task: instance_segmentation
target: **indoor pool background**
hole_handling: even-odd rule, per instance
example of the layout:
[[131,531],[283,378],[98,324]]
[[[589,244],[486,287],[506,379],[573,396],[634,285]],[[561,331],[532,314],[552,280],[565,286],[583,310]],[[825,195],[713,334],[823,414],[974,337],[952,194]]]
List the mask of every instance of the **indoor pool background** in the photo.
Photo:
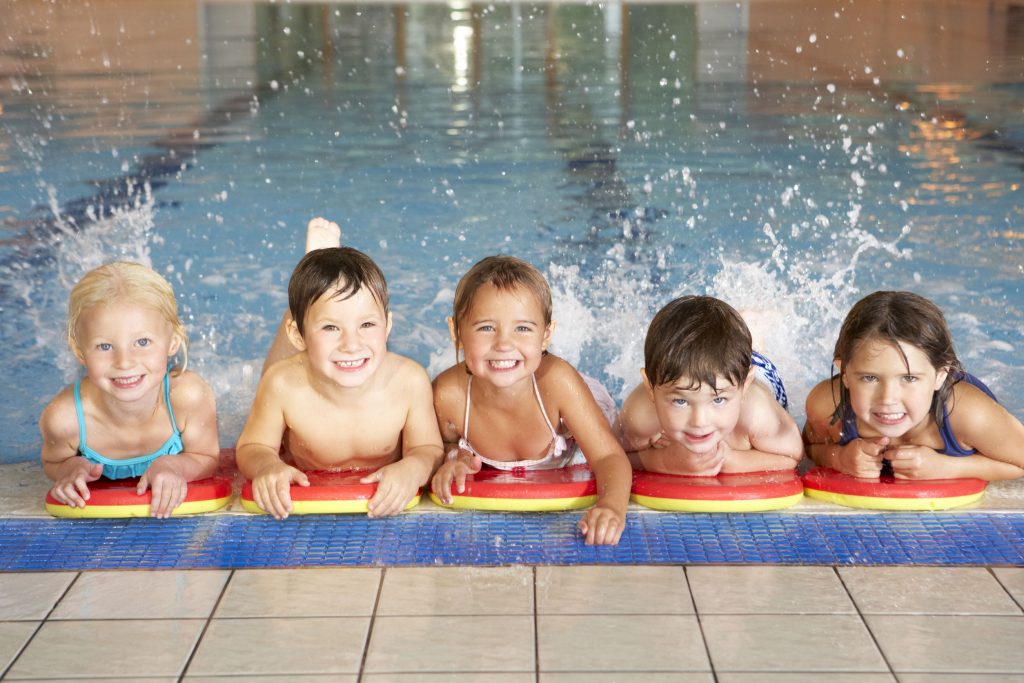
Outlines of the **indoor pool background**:
[[[643,333],[653,312],[676,294],[709,291],[747,311],[762,347],[782,368],[798,419],[808,387],[829,373],[829,351],[842,316],[859,295],[878,288],[911,288],[936,300],[946,311],[963,360],[1021,417],[1024,245],[1021,170],[1024,159],[1024,17],[1019,5],[904,2],[877,11],[837,2],[808,7],[786,2],[600,5],[339,4],[143,3],[44,4],[6,1],[0,60],[0,275],[5,383],[0,462],[38,457],[37,417],[44,403],[78,372],[61,335],[68,289],[84,271],[116,256],[147,260],[173,282],[192,337],[190,361],[218,392],[223,445],[233,445],[248,410],[262,358],[285,303],[284,289],[310,216],[325,215],[341,223],[345,241],[376,258],[389,279],[396,315],[390,346],[438,372],[454,359],[444,322],[457,278],[481,256],[501,251],[527,258],[546,271],[556,292],[556,351],[607,383],[620,399],[638,377]],[[954,50],[942,45],[946,25],[970,37]],[[892,30],[865,33],[881,13]]]

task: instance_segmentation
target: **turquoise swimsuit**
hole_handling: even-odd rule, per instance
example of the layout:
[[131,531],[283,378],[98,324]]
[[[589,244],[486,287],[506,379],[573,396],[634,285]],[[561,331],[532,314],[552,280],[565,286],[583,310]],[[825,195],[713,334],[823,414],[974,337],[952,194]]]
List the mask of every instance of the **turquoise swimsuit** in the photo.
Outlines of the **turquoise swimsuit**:
[[172,428],[172,434],[163,445],[151,454],[122,459],[113,459],[105,457],[87,446],[85,421],[80,392],[81,379],[74,384],[74,401],[78,419],[80,443],[79,454],[90,462],[103,465],[103,475],[109,479],[123,479],[141,476],[154,459],[164,455],[175,455],[183,451],[181,433],[177,427],[171,406],[170,393],[170,375],[168,371],[164,378],[164,396]]

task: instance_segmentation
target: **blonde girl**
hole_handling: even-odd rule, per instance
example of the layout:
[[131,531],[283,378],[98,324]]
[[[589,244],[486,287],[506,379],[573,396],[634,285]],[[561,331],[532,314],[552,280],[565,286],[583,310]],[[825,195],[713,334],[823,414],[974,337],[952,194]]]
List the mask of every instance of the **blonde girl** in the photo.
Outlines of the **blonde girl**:
[[997,402],[987,386],[964,370],[954,350],[952,339],[941,310],[932,302],[911,292],[885,291],[870,294],[852,307],[841,328],[832,361],[840,374],[815,386],[807,398],[807,423],[803,434],[814,462],[856,477],[878,478],[886,461],[890,464],[895,477],[908,479],[979,478],[987,480],[1013,479],[1024,475],[1024,456],[1019,445],[1024,443],[1024,425]]
[[550,290],[539,270],[522,260],[506,256],[491,256],[475,264],[463,277],[456,288],[453,317],[448,320],[457,355],[460,350],[464,359],[438,376],[434,383],[434,405],[448,457],[432,478],[433,491],[445,502],[450,502],[452,484],[462,493],[466,475],[478,471],[484,464],[503,469],[551,469],[572,463],[577,444],[596,476],[599,496],[597,504],[586,513],[578,525],[588,544],[616,544],[623,530],[631,480],[631,468],[623,450],[585,380],[569,363],[547,352],[554,326]]
[[[171,285],[153,270],[135,263],[113,262],[88,272],[73,289],[69,297],[67,331],[69,347],[84,368],[86,377],[67,387],[48,404],[40,418],[43,468],[54,484],[51,492],[59,501],[74,507],[84,507],[90,497],[88,484],[104,476],[110,479],[139,478],[137,493],[152,489],[151,515],[165,519],[186,498],[187,482],[211,476],[218,465],[219,449],[214,397],[208,385],[196,374],[187,370],[187,340]],[[182,367],[173,369],[173,360],[180,351]]]

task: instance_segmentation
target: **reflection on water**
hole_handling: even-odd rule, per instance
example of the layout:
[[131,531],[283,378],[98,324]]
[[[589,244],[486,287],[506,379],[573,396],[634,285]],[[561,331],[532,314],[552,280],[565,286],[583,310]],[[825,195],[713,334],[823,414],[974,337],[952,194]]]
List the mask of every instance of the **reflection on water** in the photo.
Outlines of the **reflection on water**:
[[829,373],[829,351],[840,319],[861,293],[879,288],[915,288],[945,307],[966,364],[989,381],[1017,415],[1024,413],[1024,366],[1015,355],[1024,324],[1021,168],[1024,161],[1022,12],[1014,3],[923,3],[786,2],[669,4],[294,4],[223,2],[57,2],[0,0],[8,40],[0,59],[0,286],[3,297],[4,360],[13,386],[3,398],[5,461],[34,458],[38,448],[35,424],[41,405],[77,372],[60,332],[68,287],[84,270],[114,255],[149,260],[174,283],[192,335],[192,361],[217,390],[225,445],[240,431],[265,347],[284,304],[284,283],[301,250],[303,224],[311,215],[331,215],[343,225],[346,241],[372,254],[389,277],[397,316],[391,346],[438,371],[453,359],[444,322],[458,275],[488,252],[513,252],[547,269],[556,296],[556,350],[622,395],[638,377],[645,326],[657,308],[681,292],[712,292],[744,310],[762,347],[782,368],[798,414],[808,386]]

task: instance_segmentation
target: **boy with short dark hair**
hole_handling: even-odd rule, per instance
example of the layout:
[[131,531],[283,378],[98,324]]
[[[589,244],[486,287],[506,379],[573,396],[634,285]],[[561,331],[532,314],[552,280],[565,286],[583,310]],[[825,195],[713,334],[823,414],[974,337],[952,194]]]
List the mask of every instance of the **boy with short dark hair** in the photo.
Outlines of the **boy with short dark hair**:
[[804,453],[799,429],[785,409],[786,394],[773,363],[753,351],[750,332],[739,313],[726,303],[708,296],[684,296],[669,303],[657,313],[649,328],[645,342],[645,366],[641,371],[644,382],[636,387],[624,403],[620,417],[626,449],[636,467],[655,472],[696,476],[795,468]]
[[239,470],[252,481],[254,501],[263,509],[282,520],[291,512],[290,485],[309,485],[305,471],[323,469],[378,468],[361,481],[379,485],[369,504],[370,517],[398,514],[428,480],[442,459],[442,443],[433,409],[432,388],[425,370],[412,360],[387,351],[386,342],[392,326],[386,282],[373,260],[355,249],[340,247],[340,230],[336,224],[317,217],[307,228],[307,254],[296,267],[289,282],[289,307],[267,359],[252,408],[235,450]]

